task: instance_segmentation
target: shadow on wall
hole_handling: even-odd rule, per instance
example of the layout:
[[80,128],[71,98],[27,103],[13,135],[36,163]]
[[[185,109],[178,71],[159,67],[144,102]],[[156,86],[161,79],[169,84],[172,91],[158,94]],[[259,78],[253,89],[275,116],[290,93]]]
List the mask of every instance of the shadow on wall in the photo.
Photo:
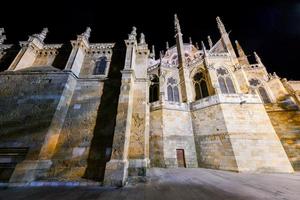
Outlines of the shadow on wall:
[[101,102],[98,109],[96,123],[91,144],[88,158],[87,163],[87,167],[83,178],[99,181],[103,181],[106,164],[110,159],[110,155],[113,141],[114,129],[116,121],[117,109],[121,83],[121,75],[120,70],[122,70],[124,66],[125,54],[125,48],[122,44],[125,42],[121,41],[116,43],[116,46],[114,47],[112,59],[108,79],[104,82],[103,93],[101,97]]
[[55,58],[52,64],[52,66],[59,69],[64,70],[65,66],[66,66],[67,62],[72,50],[72,48],[71,44],[67,43],[68,44],[63,44],[61,48],[58,50],[59,52]]

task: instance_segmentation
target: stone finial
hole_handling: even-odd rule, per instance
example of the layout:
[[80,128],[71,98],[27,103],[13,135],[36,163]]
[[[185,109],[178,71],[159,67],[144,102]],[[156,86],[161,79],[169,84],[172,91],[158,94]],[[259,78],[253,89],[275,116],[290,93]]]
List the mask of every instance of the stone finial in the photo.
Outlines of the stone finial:
[[209,35],[207,36],[208,42],[210,49],[213,47],[213,43],[211,37]]
[[263,64],[260,58],[256,52],[254,52],[255,59],[257,63],[263,65]]
[[277,72],[273,72],[273,77],[275,78],[279,78],[279,76],[275,73]]
[[140,39],[139,44],[146,44],[145,40],[145,36],[142,32],[140,35]]
[[5,28],[0,28],[0,44],[4,44],[3,43],[6,38],[6,36],[2,34],[5,32],[4,29]]
[[46,37],[48,32],[49,32],[48,29],[49,28],[43,28],[41,32],[42,33],[32,35],[37,38],[41,41],[43,42]]
[[132,29],[131,33],[129,35],[129,39],[134,40],[136,40],[136,36],[137,36],[136,30],[137,30],[135,26],[133,26]]
[[160,62],[162,60],[164,53],[163,51],[160,51]]
[[80,34],[87,40],[88,40],[90,36],[91,32],[91,28],[89,27],[87,27],[84,33]]
[[176,13],[174,16],[175,33],[178,34],[176,33],[181,33],[181,30],[179,22],[177,15]]
[[235,40],[236,47],[238,52],[238,56],[241,57],[246,57],[245,53],[244,52],[244,51],[241,46],[237,40]]
[[206,49],[205,45],[203,41],[201,41],[202,50],[205,56],[206,56]]
[[151,54],[151,57],[155,59],[155,47],[156,46],[152,45],[152,50],[150,56]]
[[189,42],[192,46],[193,41],[192,43],[192,39],[193,38],[189,37]]
[[196,49],[200,50],[199,49],[199,45],[198,42],[195,43]]
[[166,48],[168,51],[169,47],[169,44],[167,40],[166,44]]
[[216,19],[218,27],[218,28],[221,34],[223,34],[227,33],[224,25],[221,20],[219,16],[218,15]]

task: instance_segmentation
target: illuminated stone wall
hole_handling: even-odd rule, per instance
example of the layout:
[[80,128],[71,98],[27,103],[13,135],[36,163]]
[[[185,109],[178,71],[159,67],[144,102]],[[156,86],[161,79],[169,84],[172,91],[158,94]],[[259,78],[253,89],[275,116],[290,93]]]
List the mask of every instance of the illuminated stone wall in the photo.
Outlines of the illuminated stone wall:
[[270,105],[266,106],[266,109],[271,121],[274,128],[285,150],[294,169],[295,170],[299,171],[300,169],[300,112],[296,110],[288,110],[281,107],[275,104],[276,105]]

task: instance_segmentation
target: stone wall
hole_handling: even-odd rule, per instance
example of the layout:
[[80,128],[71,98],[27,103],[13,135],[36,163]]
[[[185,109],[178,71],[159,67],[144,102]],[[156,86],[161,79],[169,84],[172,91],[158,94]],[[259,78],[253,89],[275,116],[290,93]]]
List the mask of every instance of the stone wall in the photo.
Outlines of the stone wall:
[[[152,149],[150,157],[152,162],[151,166],[155,166],[178,167],[176,149],[183,149],[186,163],[186,167],[198,167],[194,139],[190,113],[188,109],[179,103],[171,102],[165,102],[165,105],[156,109],[152,108],[151,115],[151,119],[154,119],[154,121],[150,121],[151,126],[150,132],[151,136],[150,143],[155,145],[155,149]],[[158,160],[162,158],[163,156],[163,160]],[[152,145],[151,148],[154,148]]]
[[150,160],[150,166],[153,167],[165,167],[164,157],[164,153],[163,148],[164,150],[163,133],[162,113],[162,109],[157,109],[159,110],[155,110],[151,111],[150,116],[150,142],[149,140],[150,146],[149,152]]
[[300,111],[298,110],[290,110],[284,109],[275,104],[274,105],[270,105],[266,106],[267,111],[273,126],[285,150],[294,169],[295,170],[299,171],[300,169]]
[[84,175],[87,165],[87,161],[91,143],[94,133],[94,129],[96,125],[96,121],[103,88],[103,82],[96,80],[92,80],[78,79],[71,103],[61,132],[58,141],[52,160],[53,164],[47,177],[60,180],[80,180]]
[[199,166],[236,171],[257,171],[280,172],[292,172],[293,170],[290,164],[282,146],[274,130],[263,105],[257,95],[245,95],[234,94],[230,95],[217,95],[206,98],[192,104],[193,112],[193,123]]
[[29,147],[29,151],[26,157],[27,160],[32,160],[37,159],[46,133],[54,115],[69,74],[61,73],[11,73],[8,72],[0,74],[0,89],[1,93],[0,98],[0,111],[0,141],[1,139],[0,147]]
[[198,159],[199,167],[228,170],[233,171],[238,171],[234,153],[232,149],[230,138],[228,134],[222,110],[221,105],[215,105],[192,111],[193,126],[195,138],[196,147]]
[[69,74],[62,72],[57,72],[53,73],[39,71],[41,72],[3,72],[0,76],[1,87],[0,89],[1,93],[0,98],[1,105],[0,122],[0,148],[7,148],[11,149],[18,148],[28,148],[28,152],[24,160],[16,165],[13,173],[10,178],[9,182],[26,182],[34,180],[38,171],[43,174],[49,163],[38,163],[46,136],[51,126],[53,119],[57,112],[58,105],[60,104],[65,86],[69,76]]
[[285,152],[276,134],[268,116],[264,108],[263,104],[258,103],[250,104],[246,103],[244,104],[221,104],[222,110],[232,146],[239,171],[278,172],[293,172],[292,168]]

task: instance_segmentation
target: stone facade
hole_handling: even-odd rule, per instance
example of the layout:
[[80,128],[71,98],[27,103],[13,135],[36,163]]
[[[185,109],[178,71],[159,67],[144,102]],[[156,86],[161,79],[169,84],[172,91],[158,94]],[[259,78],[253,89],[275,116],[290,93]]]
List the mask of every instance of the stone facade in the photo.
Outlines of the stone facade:
[[[46,44],[44,41],[48,33],[47,28],[29,37],[28,41],[20,42],[20,49],[5,71],[0,73],[0,109],[0,180],[12,183],[26,183],[34,181],[83,181],[91,179],[110,185],[125,185],[128,176],[144,176],[148,167],[185,167],[192,168],[201,167],[241,172],[279,172],[290,173],[299,169],[300,153],[300,112],[300,82],[286,80],[268,72],[258,54],[254,52],[256,63],[250,63],[240,44],[236,41],[234,47],[221,20],[216,18],[221,37],[215,44],[208,36],[209,49],[202,41],[200,50],[198,44],[184,43],[179,20],[175,14],[175,31],[176,45],[169,47],[156,59],[154,48],[150,51],[142,32],[138,41],[135,26],[126,40],[124,58],[118,58],[113,43],[89,43],[91,31],[89,27],[71,43],[71,48],[64,63],[57,64],[64,51],[62,44]],[[12,45],[4,44],[4,29],[0,29],[0,65],[11,53]]]

